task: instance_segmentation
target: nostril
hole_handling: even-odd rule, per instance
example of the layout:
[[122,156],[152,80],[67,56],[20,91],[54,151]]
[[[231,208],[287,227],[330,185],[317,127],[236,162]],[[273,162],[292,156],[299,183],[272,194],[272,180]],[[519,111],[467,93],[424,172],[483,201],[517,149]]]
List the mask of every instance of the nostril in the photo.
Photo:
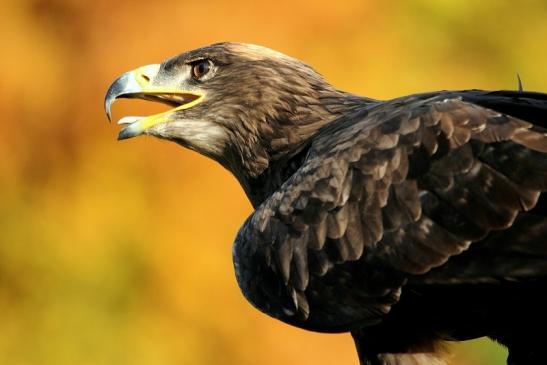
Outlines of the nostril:
[[141,76],[146,82],[150,82],[150,79],[147,75],[141,74]]

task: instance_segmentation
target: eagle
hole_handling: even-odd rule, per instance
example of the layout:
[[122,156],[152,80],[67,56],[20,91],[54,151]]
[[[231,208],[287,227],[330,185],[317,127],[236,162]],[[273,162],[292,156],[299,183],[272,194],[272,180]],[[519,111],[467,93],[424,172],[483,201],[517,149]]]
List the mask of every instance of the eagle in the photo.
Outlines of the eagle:
[[311,67],[296,59],[261,46],[227,42],[210,45],[123,74],[112,83],[105,97],[105,110],[110,120],[112,103],[119,98],[138,98],[170,105],[170,110],[150,116],[124,116],[118,139],[148,135],[172,141],[217,161],[236,177],[255,209],[238,233],[232,250],[236,279],[246,299],[259,310],[290,325],[308,330],[329,333],[351,332],[361,365],[410,365],[445,364],[445,341],[460,341],[485,336],[508,347],[510,365],[547,364],[544,348],[547,338],[547,126],[547,94],[520,90],[493,91],[475,90],[428,92],[381,101],[337,90]]

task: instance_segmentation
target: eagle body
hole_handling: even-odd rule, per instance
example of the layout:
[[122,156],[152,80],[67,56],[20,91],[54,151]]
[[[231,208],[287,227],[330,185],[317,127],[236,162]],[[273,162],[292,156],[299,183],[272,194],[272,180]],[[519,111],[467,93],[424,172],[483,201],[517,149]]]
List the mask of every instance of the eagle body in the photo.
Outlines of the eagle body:
[[546,322],[547,294],[547,205],[541,193],[546,187],[547,160],[545,140],[529,150],[525,144],[508,140],[523,119],[535,121],[534,129],[541,133],[547,125],[547,94],[504,91],[494,92],[472,91],[431,93],[401,98],[386,102],[366,103],[320,130],[311,141],[301,165],[246,222],[238,234],[234,249],[234,259],[238,280],[245,295],[257,308],[287,323],[310,330],[326,332],[352,332],[363,353],[404,353],[410,350],[429,353],[439,340],[460,340],[489,336],[509,346],[515,342],[527,346],[540,339]]
[[319,332],[352,332],[361,364],[410,365],[443,364],[442,342],[487,336],[509,347],[508,365],[545,363],[540,344],[546,342],[547,308],[547,146],[547,94],[521,91],[439,91],[380,101],[338,91],[302,62],[258,46],[224,43],[189,52],[117,79],[106,94],[107,113],[116,97],[139,97],[173,104],[173,113],[123,121],[130,125],[120,132],[121,140],[145,133],[176,142],[217,160],[237,177],[255,208],[238,233],[233,249],[236,278],[244,295],[258,310],[294,326]]

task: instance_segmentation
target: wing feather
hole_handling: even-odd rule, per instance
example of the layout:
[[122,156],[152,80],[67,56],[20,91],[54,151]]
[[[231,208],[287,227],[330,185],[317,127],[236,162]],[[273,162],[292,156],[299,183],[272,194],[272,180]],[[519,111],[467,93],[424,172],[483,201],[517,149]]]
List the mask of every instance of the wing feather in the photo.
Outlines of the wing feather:
[[[278,274],[287,294],[286,302],[294,304],[294,312],[285,309],[282,315],[269,308],[270,313],[290,322],[303,319],[310,328],[328,330],[357,321],[375,323],[396,300],[407,278],[436,271],[453,257],[459,256],[476,242],[511,227],[520,214],[533,208],[542,192],[547,190],[547,133],[537,125],[457,97],[444,98],[442,94],[429,97],[412,97],[384,103],[370,110],[334,123],[321,132],[314,140],[304,164],[283,186],[259,207],[240,231],[237,240],[236,260],[259,266]],[[271,249],[276,260],[264,260],[257,254]],[[256,276],[247,280],[262,280]],[[254,251],[242,247],[256,247]]]

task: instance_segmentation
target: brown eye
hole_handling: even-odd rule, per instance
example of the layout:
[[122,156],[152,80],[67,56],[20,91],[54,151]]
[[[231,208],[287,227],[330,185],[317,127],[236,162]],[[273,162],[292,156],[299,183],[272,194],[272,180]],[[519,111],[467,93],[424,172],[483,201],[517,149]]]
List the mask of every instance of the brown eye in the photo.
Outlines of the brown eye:
[[208,60],[200,60],[195,63],[192,68],[192,77],[197,80],[201,79],[201,78],[209,72],[211,68],[211,62]]

